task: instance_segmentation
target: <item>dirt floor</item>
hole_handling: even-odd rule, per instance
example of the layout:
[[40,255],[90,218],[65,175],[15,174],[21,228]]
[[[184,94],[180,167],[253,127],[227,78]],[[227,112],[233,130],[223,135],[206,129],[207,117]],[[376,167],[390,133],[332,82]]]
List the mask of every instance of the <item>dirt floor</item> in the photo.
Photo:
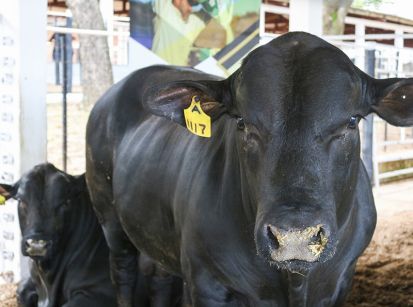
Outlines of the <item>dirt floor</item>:
[[413,211],[400,212],[394,215],[380,218],[372,241],[368,248],[359,260],[353,285],[346,307],[358,306],[369,307],[384,306],[399,307],[413,306]]
[[[407,211],[403,212],[399,212],[390,216],[383,216],[379,218],[378,224],[372,241],[368,248],[359,260],[352,290],[345,307],[351,307],[355,306],[370,307],[384,306],[395,307],[413,307],[413,211]],[[12,307],[16,306],[15,295],[15,285],[2,285],[0,288],[0,307]]]

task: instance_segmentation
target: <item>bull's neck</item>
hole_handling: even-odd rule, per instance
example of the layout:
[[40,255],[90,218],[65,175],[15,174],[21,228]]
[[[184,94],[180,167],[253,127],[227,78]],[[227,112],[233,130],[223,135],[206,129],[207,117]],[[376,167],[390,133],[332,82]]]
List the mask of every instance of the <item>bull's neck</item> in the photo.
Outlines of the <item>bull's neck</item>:
[[[226,173],[222,175],[224,176],[226,181],[231,181],[232,186],[229,187],[233,192],[235,188],[237,193],[232,193],[240,197],[233,204],[227,204],[237,207],[233,209],[237,211],[241,208],[243,209],[244,216],[249,225],[253,225],[255,220],[257,208],[255,204],[247,175],[242,165],[241,158],[242,153],[239,151],[240,147],[237,143],[237,128],[235,119],[232,118],[227,120],[224,131],[225,138],[223,143],[226,162]],[[218,157],[220,160],[222,157]]]
[[36,262],[43,277],[46,284],[54,287],[64,276],[62,275],[68,273],[67,267],[77,260],[81,260],[82,266],[87,266],[86,259],[93,259],[92,255],[86,254],[88,251],[95,250],[93,247],[101,242],[101,230],[93,211],[87,192],[82,192],[71,200],[71,205],[70,212],[67,217],[66,227],[63,232],[63,236],[58,241],[59,246],[52,258],[45,261],[40,261]]
[[92,247],[100,243],[103,236],[102,231],[92,207],[90,199],[87,192],[85,191],[80,194],[75,206],[74,210],[72,210],[72,214],[69,225],[67,242],[65,252],[71,254],[70,261],[72,261],[78,258],[87,257],[93,249]]
[[[366,236],[370,238],[374,230],[376,222],[376,212],[370,180],[366,170],[361,160],[358,172],[354,192],[351,196],[337,212],[338,233],[339,245],[349,247],[349,249],[360,249],[359,245],[366,241],[361,240],[360,236]],[[356,241],[352,240],[357,235],[360,239]],[[359,231],[362,227],[363,231]]]

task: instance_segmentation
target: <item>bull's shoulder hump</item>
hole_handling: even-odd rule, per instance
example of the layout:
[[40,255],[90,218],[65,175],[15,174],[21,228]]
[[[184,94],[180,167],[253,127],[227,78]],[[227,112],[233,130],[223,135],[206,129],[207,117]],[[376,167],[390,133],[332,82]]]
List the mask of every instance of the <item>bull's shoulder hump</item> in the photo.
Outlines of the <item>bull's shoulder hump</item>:
[[151,87],[178,81],[184,81],[188,80],[192,81],[205,80],[223,80],[219,77],[208,74],[193,68],[167,65],[154,65],[134,71],[107,90],[98,101],[97,104],[106,104],[115,103],[121,99],[127,99],[132,104],[137,102],[135,98],[138,98],[146,89]]
[[299,48],[307,48],[309,49],[323,47],[334,47],[330,43],[315,35],[305,32],[295,31],[297,32],[289,32],[272,40],[268,45],[271,47],[276,47],[284,45]]
[[172,82],[176,81],[193,80],[191,81],[200,80],[222,80],[222,78],[212,75],[208,74],[196,69],[188,67],[165,65],[154,65],[137,70],[133,72],[120,81],[118,83],[120,88],[124,89],[130,86],[135,87],[138,85],[143,86],[148,86],[152,85]]
[[144,95],[147,91],[155,86],[159,88],[165,87],[170,83],[182,81],[217,80],[221,80],[221,78],[208,74],[192,68],[166,65],[157,65],[140,69],[133,72],[109,88],[96,103],[91,112],[88,123],[88,131],[95,133],[98,128],[114,131],[123,131],[130,124],[134,125],[147,117],[148,113],[143,103]]

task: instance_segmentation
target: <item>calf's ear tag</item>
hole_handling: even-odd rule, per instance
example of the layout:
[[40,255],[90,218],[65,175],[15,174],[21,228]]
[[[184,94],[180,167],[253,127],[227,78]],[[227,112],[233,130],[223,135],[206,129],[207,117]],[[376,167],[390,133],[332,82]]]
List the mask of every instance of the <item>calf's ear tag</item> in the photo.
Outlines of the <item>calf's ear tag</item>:
[[6,201],[6,198],[4,196],[0,195],[0,205],[4,205]]
[[199,96],[193,96],[190,106],[184,110],[184,115],[187,129],[194,134],[203,137],[207,137],[207,138],[211,137],[211,118],[202,110],[201,106],[201,102]]

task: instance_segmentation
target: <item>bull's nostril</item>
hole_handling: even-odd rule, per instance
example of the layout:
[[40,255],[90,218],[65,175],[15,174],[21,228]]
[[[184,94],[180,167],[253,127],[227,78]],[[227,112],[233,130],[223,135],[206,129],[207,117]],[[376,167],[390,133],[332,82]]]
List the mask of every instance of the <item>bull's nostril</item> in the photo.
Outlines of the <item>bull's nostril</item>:
[[25,241],[25,245],[26,247],[30,247],[33,241],[32,239],[29,239]]
[[277,238],[273,232],[270,225],[266,227],[267,235],[267,236],[269,240],[271,245],[274,249],[278,249],[280,246],[280,244]]
[[324,237],[325,239],[325,233],[323,229],[324,228],[320,228],[320,230],[318,231],[316,236],[317,242],[321,244],[323,240]]
[[320,255],[324,250],[327,244],[328,240],[325,233],[324,229],[320,227],[320,228],[314,236],[310,239],[309,246],[310,251],[316,256],[319,257]]
[[316,244],[321,244],[323,240],[324,237],[325,239],[325,233],[323,229],[321,227],[317,232],[317,233],[313,235],[310,239],[310,245],[311,243]]

